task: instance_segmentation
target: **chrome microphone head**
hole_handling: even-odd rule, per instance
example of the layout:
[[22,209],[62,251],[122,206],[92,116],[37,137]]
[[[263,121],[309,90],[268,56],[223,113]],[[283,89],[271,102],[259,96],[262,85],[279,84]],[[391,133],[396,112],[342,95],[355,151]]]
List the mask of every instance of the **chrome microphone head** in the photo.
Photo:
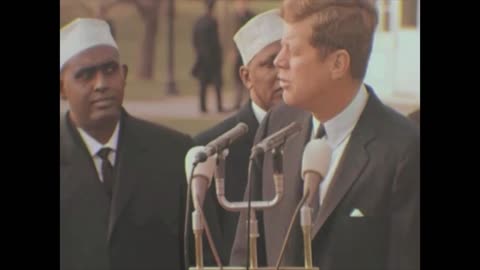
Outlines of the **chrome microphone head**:
[[330,147],[325,140],[321,139],[316,139],[310,141],[305,147],[302,159],[302,168],[301,172],[302,180],[304,180],[304,196],[307,196],[306,204],[310,206],[313,205],[314,194],[318,189],[320,184],[323,180],[327,174],[330,166],[332,151]]
[[303,154],[302,161],[302,179],[304,179],[306,173],[313,172],[319,174],[323,178],[327,175],[331,160],[332,150],[328,144],[324,139],[316,139],[310,141],[305,147]]

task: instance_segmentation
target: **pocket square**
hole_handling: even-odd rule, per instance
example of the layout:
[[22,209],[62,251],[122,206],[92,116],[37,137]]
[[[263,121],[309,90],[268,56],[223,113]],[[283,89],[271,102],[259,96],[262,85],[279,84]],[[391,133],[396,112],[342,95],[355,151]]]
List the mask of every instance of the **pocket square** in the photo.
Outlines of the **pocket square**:
[[364,215],[359,209],[355,208],[355,210],[354,208],[350,214],[350,217],[364,217]]

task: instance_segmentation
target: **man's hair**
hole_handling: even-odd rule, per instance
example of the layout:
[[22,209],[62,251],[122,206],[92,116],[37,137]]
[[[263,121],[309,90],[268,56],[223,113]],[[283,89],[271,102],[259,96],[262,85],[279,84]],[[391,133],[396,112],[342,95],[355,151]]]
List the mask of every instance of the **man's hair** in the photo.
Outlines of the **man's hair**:
[[344,49],[349,53],[351,60],[351,73],[353,78],[362,80],[365,76],[369,59],[373,44],[373,38],[376,27],[378,23],[378,13],[374,4],[375,0],[284,0],[281,10],[281,17],[288,23],[295,23],[313,17],[311,45],[320,50],[320,55],[323,59],[332,52],[338,49]]

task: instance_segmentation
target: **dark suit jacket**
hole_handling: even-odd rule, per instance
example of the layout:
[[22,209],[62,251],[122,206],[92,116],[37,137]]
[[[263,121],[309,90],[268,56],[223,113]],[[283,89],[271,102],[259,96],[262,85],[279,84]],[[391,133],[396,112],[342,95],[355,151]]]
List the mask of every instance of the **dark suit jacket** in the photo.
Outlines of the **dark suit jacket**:
[[[229,148],[229,153],[226,160],[225,170],[225,191],[226,197],[230,202],[238,201],[242,201],[245,188],[247,182],[250,151],[253,144],[255,134],[259,124],[254,114],[251,106],[251,102],[248,102],[234,115],[213,127],[197,135],[194,139],[195,145],[205,145],[216,138],[229,130],[241,122],[248,125],[248,133],[233,143]],[[205,201],[204,206],[207,218],[212,231],[216,231],[215,240],[222,258],[223,263],[227,263],[234,237],[239,214],[239,212],[230,212],[222,208],[217,201],[213,184],[209,190],[208,197]]]
[[112,269],[116,270],[127,269],[183,269],[183,226],[186,183],[184,168],[184,157],[192,142],[190,137],[167,128],[158,126],[130,116],[123,112],[118,144],[119,148],[115,164],[115,186],[111,206],[104,193],[91,157],[79,134],[65,115],[61,117],[60,128],[60,260],[62,270],[85,270],[89,269],[102,270]]
[[[323,270],[419,270],[419,220],[420,216],[419,129],[414,123],[390,108],[382,104],[371,88],[367,87],[369,94],[368,101],[346,147],[317,218],[313,221],[312,236],[313,264]],[[284,159],[285,195],[279,205],[264,212],[262,226],[265,230],[265,241],[268,265],[275,265],[293,212],[302,195],[302,181],[300,177],[301,161],[304,147],[310,134],[312,114],[283,105],[270,112],[264,121],[268,126],[267,135],[294,121],[301,123],[304,129],[285,144]],[[296,221],[282,265],[303,266],[303,242],[300,224]],[[265,198],[272,198],[274,194],[272,179],[271,153],[267,153],[264,158],[263,179],[253,188]],[[237,232],[231,256],[231,265],[243,265],[245,260],[245,226],[238,225]],[[365,216],[355,218],[349,216],[354,209],[359,209]],[[246,214],[241,213],[239,225],[245,222]],[[257,132],[263,132],[263,123]]]

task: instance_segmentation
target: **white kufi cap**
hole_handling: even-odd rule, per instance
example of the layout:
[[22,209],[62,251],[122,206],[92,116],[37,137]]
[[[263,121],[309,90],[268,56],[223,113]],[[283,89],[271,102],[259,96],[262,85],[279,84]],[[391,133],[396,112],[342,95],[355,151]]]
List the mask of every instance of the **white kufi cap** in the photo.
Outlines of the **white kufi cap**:
[[255,55],[264,48],[272,43],[281,39],[283,32],[283,21],[280,15],[279,9],[272,9],[256,16],[251,19],[241,28],[236,33],[233,38],[241,55],[244,65],[248,64]]
[[65,63],[74,56],[83,51],[92,47],[100,45],[108,45],[118,49],[118,47],[111,33],[109,25],[105,21],[91,18],[79,18],[60,29],[60,71]]

